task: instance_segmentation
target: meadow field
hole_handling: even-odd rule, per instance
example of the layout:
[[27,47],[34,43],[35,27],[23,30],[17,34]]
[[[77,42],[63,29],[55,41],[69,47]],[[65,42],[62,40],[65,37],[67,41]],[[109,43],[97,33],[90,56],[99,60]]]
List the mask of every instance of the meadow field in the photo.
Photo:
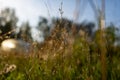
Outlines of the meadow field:
[[[6,8],[2,10],[0,10],[0,80],[120,80],[120,35],[119,37],[120,32],[120,28],[116,24],[112,22],[108,25],[109,24],[106,25],[105,19],[104,6],[101,8],[97,10],[97,9],[95,5],[91,3],[95,1],[90,2],[90,0],[88,0],[94,11],[96,9],[99,15],[95,17],[96,22],[89,21],[85,20],[82,22],[74,22],[78,20],[79,20],[79,9],[77,12],[77,10],[80,5],[79,3],[76,3],[76,8],[76,13],[73,20],[64,17],[64,9],[63,4],[64,2],[60,4],[60,8],[58,9],[60,17],[51,18],[51,20],[42,16],[40,17],[37,25],[35,26],[31,26],[29,22],[29,21],[24,22],[19,25],[18,27],[17,23],[19,19],[16,15],[15,10],[10,8]],[[6,43],[5,47],[2,45],[5,40],[8,40],[11,39],[15,40],[16,45]],[[49,12],[49,6],[45,4],[48,9],[48,14]],[[78,2],[81,0],[75,0],[78,1]],[[103,1],[105,0],[100,0]]]

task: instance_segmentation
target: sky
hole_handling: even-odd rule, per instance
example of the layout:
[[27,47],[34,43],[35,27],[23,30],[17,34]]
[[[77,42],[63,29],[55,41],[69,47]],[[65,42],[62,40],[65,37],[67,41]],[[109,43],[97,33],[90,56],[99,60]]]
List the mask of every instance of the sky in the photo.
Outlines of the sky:
[[[0,0],[0,11],[5,8],[9,7],[10,8],[15,9],[16,13],[16,15],[19,19],[18,24],[17,23],[18,27],[23,22],[29,21],[30,25],[33,27],[37,26],[38,20],[39,22],[39,17],[41,16],[45,17],[49,20],[54,17],[61,17],[59,9],[61,6],[61,2],[63,3],[62,6],[63,15],[62,16],[71,20],[75,20],[78,22],[87,21],[96,22],[96,14],[95,10],[94,10],[89,2],[89,1],[93,1],[91,0],[79,0],[81,1],[80,3],[78,2],[76,3],[77,0]],[[120,26],[120,9],[119,11],[120,5],[120,0],[105,0],[106,6],[105,8],[106,24],[109,25],[111,21],[112,22],[117,26]],[[40,42],[44,40],[44,38],[43,37],[39,38],[39,37],[37,38],[36,35],[42,36],[43,32],[37,33],[36,32],[36,30],[32,30],[34,31],[32,32],[37,34],[35,34],[31,35],[35,37],[36,37],[36,40]],[[101,0],[92,0],[95,2],[98,7],[101,7]],[[75,19],[75,13],[76,9],[79,13],[79,15],[80,16]],[[79,6],[75,5],[78,4]]]
[[[18,25],[22,24],[21,23],[25,21],[29,21],[32,26],[33,26],[37,25],[38,19],[39,21],[39,16],[43,16],[49,19],[49,18],[56,17],[60,17],[60,14],[59,9],[61,5],[61,2],[63,2],[62,9],[63,7],[63,17],[65,17],[69,19],[74,19],[74,14],[76,7],[76,0],[0,0],[0,9],[3,9],[7,7],[12,8],[16,10],[16,14],[19,18],[19,20]],[[117,24],[119,24],[120,20],[120,15],[119,17],[120,11],[119,12],[120,4],[120,0],[105,0],[106,2],[106,23],[108,23],[112,21],[113,22]],[[81,0],[80,4],[79,8],[80,10],[79,17],[78,21],[80,21],[78,22],[86,20],[90,21],[94,21],[96,20],[94,16],[94,12],[92,8],[91,9],[91,5],[88,2],[88,0]],[[100,7],[100,1],[102,0],[96,0],[98,6]]]

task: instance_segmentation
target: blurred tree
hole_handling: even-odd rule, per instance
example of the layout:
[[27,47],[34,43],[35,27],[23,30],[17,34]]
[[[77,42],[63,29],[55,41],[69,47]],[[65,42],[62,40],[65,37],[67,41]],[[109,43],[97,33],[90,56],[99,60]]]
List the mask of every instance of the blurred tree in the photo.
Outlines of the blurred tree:
[[106,39],[107,44],[106,42],[107,52],[110,57],[112,57],[113,53],[116,53],[114,52],[115,44],[118,40],[118,36],[117,36],[116,32],[118,29],[115,25],[111,23],[105,30],[106,36],[105,35]]
[[111,45],[115,45],[114,44],[118,38],[117,37],[116,32],[118,29],[119,28],[115,27],[115,25],[111,23],[105,30],[106,34],[106,36],[107,44]]
[[20,30],[17,36],[18,36],[18,38],[22,39],[28,42],[28,41],[32,41],[31,31],[31,27],[29,23],[30,22],[25,22],[24,24],[23,22],[20,28]]
[[52,25],[55,27],[53,28],[58,28],[59,32],[58,30],[59,34],[61,31],[59,30],[62,30],[64,28],[65,29],[67,33],[72,34],[73,34],[73,36],[77,35],[81,35],[80,32],[83,31],[86,35],[87,33],[87,37],[88,35],[92,40],[94,32],[95,24],[92,22],[83,21],[82,23],[72,23],[74,22],[65,18],[59,19],[60,18],[56,18],[51,21],[54,23],[51,23],[55,25]]
[[86,34],[88,37],[92,39],[93,38],[95,25],[94,22],[89,22],[86,21],[82,22],[79,26],[80,30],[83,30]]
[[[119,37],[117,36],[116,31],[118,31],[118,29],[115,25],[111,23],[111,24],[104,29],[105,33],[104,35],[105,41],[105,45],[107,46],[105,46],[107,50],[107,55],[111,57],[112,57],[113,53],[115,53],[114,50],[114,48],[118,46],[115,46],[115,43],[117,43],[119,41]],[[97,42],[101,39],[99,39],[100,30],[97,30],[95,33],[95,43],[99,43]],[[102,42],[102,44],[103,44],[103,43]]]
[[41,16],[37,27],[38,30],[44,33],[43,36],[44,38],[48,36],[50,33],[50,26],[48,24],[48,20],[46,18],[42,17]]
[[52,20],[52,24],[54,24],[54,27],[57,27],[61,29],[65,28],[67,31],[67,32],[71,32],[72,25],[72,21],[65,18],[59,19],[61,18],[53,18]]
[[0,14],[0,36],[1,40],[2,40],[9,37],[12,38],[10,37],[14,37],[15,33],[15,31],[14,31],[16,28],[17,27],[16,24],[18,20],[18,19],[15,14],[15,11],[12,9],[7,8],[3,10],[2,10]]

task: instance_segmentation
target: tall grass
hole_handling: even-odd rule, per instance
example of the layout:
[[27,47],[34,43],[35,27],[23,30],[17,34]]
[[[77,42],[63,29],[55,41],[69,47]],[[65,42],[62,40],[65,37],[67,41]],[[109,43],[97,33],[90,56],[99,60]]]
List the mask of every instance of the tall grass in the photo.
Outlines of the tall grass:
[[[106,46],[107,42],[106,37],[102,38],[103,37],[100,30],[96,31],[95,36],[93,40],[89,41],[88,38],[89,37],[86,32],[82,31],[79,31],[79,33],[76,33],[76,30],[75,25],[69,26],[73,28],[72,29],[71,32],[67,32],[66,28],[64,26],[62,19],[62,13],[63,15],[62,6],[62,2],[61,5],[60,11],[61,15],[61,19],[59,23],[55,24],[55,28],[51,31],[51,35],[45,39],[44,43],[39,44],[41,43],[33,42],[31,44],[31,51],[28,55],[14,53],[8,52],[9,53],[4,53],[0,51],[0,80],[99,80],[103,79],[112,80],[119,80],[120,78],[120,51],[119,52],[120,47],[118,46],[110,45],[112,46]],[[12,65],[16,66],[9,70],[9,69]]]
[[[101,80],[102,78],[102,73],[101,68],[102,66],[101,61],[101,57],[99,45],[96,44],[99,38],[97,40],[97,35],[96,38],[92,42],[88,42],[87,39],[87,35],[82,36],[76,35],[76,36],[68,34],[64,28],[60,29],[60,27],[56,26],[56,28],[52,31],[51,36],[46,39],[44,43],[41,44],[37,43],[33,43],[31,51],[31,53],[27,55],[22,54],[4,53],[0,54],[0,72],[2,72],[2,73],[0,75],[0,80]],[[116,50],[120,47],[114,47],[113,52],[111,57],[107,56],[106,59],[107,65],[107,71],[106,69],[107,74],[106,76],[108,80],[119,80],[120,76],[119,75],[120,71],[119,56],[120,58],[119,50]],[[7,69],[6,65],[11,66],[11,65],[15,65],[16,66],[15,70],[9,72],[3,72],[4,71],[5,71],[5,67]]]

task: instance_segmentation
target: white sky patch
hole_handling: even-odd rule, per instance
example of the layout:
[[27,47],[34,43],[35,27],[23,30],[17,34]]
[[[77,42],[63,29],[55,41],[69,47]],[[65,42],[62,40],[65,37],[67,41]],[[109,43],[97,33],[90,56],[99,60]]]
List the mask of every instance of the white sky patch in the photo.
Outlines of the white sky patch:
[[33,39],[34,37],[34,41],[41,42],[45,41],[44,40],[43,33],[42,31],[38,31],[37,29],[33,28],[32,31],[33,34],[32,35]]
[[20,25],[22,22],[29,21],[32,26],[33,26],[37,25],[38,19],[39,21],[39,16],[43,16],[46,17],[47,15],[47,11],[44,4],[43,5],[44,2],[43,1],[39,1],[39,5],[37,2],[34,2],[39,0],[0,0],[0,10],[9,7],[7,8],[11,8],[15,9],[16,13],[16,14],[19,19],[18,25]]
[[[39,18],[39,16],[42,16],[47,18],[56,17],[60,17],[60,14],[59,9],[61,6],[61,4],[62,0],[0,0],[0,9],[2,9],[6,7],[12,8],[15,9],[16,13],[16,14],[19,19],[18,25],[20,25],[22,22],[29,21],[30,25],[35,26],[37,25]],[[74,6],[74,3],[70,4],[72,2],[63,1],[63,12],[64,10],[63,17],[65,17],[71,19],[73,18],[73,14],[74,8],[70,6],[73,6]],[[69,6],[65,6],[68,5],[69,5]]]

